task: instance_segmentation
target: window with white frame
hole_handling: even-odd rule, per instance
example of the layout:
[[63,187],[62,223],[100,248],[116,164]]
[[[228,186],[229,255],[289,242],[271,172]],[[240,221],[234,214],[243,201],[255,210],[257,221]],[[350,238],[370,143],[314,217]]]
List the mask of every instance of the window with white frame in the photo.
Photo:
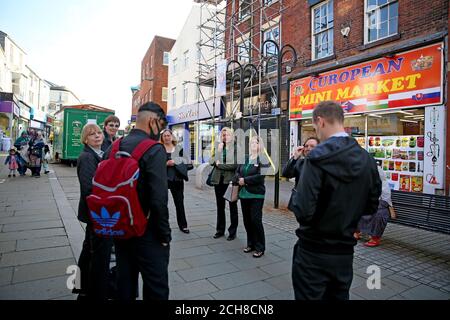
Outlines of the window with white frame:
[[168,89],[167,87],[163,87],[162,90],[162,101],[167,102],[168,96]]
[[174,88],[172,88],[172,102],[171,100],[172,106],[176,106],[176,87]]
[[237,44],[238,50],[238,60],[242,63],[246,63],[250,62],[251,52],[251,44],[250,39],[247,38],[247,39]]
[[184,69],[187,69],[189,65],[189,51],[185,51],[187,52],[184,52],[183,57],[184,65]]
[[368,43],[376,41],[394,35],[398,33],[398,0],[366,0],[365,15],[365,42]]
[[187,104],[188,100],[188,86],[187,84],[183,84],[183,104]]
[[239,16],[241,20],[245,19],[251,15],[251,0],[240,0],[239,3]]
[[172,71],[174,75],[175,74],[177,73],[177,59],[173,59]]
[[312,43],[312,60],[324,58],[333,55],[334,37],[333,33],[334,31],[334,23],[333,4],[333,0],[328,0],[312,8]]
[[[280,38],[280,30],[279,26],[276,26],[263,32],[263,37],[264,41],[268,40],[272,40],[275,41],[279,46]],[[273,56],[277,55],[277,50],[274,44],[270,43],[265,44],[264,52],[265,56],[270,57],[268,56]],[[268,72],[268,73],[276,71],[277,67],[277,60],[274,56],[274,58],[270,59],[268,63],[269,64],[267,68]]]
[[163,65],[168,66],[170,61],[170,53],[168,52],[164,52],[163,55]]

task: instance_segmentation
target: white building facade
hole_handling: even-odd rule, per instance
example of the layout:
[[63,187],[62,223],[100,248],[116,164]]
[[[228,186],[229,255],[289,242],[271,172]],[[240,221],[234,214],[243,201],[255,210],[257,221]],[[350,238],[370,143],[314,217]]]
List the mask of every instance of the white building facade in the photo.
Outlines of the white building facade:
[[209,135],[203,135],[202,131],[210,131],[210,125],[206,123],[214,117],[220,116],[221,108],[220,99],[214,99],[214,88],[199,87],[200,65],[202,60],[211,60],[216,52],[210,48],[199,44],[205,41],[199,27],[210,13],[204,6],[194,4],[178,37],[170,53],[168,80],[168,108],[169,124],[180,145],[182,144],[185,155],[190,154],[191,159],[198,163],[206,162],[209,157],[206,146],[211,142],[201,139]]

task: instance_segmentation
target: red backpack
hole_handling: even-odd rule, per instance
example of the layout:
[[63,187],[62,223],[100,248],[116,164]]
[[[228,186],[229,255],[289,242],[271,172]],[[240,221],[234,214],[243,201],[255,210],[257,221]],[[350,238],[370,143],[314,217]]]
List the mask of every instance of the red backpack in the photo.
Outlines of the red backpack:
[[108,159],[99,163],[93,181],[92,193],[87,198],[87,204],[89,209],[94,231],[97,236],[120,239],[127,239],[141,236],[145,233],[148,218],[143,211],[139,201],[137,190],[137,182],[140,173],[139,166],[139,160],[147,150],[157,143],[156,141],[149,139],[142,141],[134,150],[131,155],[123,151],[118,151],[122,138],[113,143],[112,149]]

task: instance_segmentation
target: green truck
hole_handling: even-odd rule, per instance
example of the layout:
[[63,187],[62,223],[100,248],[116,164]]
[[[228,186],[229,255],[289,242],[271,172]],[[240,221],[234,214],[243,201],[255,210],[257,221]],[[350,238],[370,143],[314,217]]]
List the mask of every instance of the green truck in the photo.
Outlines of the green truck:
[[55,113],[54,129],[53,158],[62,162],[75,163],[83,148],[83,145],[81,141],[81,135],[83,127],[88,123],[96,123],[103,129],[104,120],[110,115],[114,115],[114,110],[112,110],[93,105],[80,105],[76,106],[68,106]]

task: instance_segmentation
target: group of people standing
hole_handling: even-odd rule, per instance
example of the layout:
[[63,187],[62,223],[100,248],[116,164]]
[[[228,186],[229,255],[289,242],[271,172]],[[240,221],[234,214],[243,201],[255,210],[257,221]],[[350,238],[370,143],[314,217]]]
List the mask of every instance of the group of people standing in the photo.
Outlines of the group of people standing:
[[[327,101],[319,104],[313,111],[313,124],[318,137],[307,139],[303,146],[297,148],[283,171],[283,175],[296,180],[289,205],[300,225],[296,232],[299,239],[294,248],[292,267],[292,279],[296,299],[348,299],[353,275],[353,248],[356,244],[358,231],[383,233],[387,221],[385,210],[391,203],[375,161],[355,140],[346,133],[343,126],[344,116],[341,106],[335,102]],[[117,118],[105,121],[104,132],[96,125],[86,125],[83,130],[82,138],[85,148],[78,161],[78,174],[81,191],[79,210],[79,220],[87,223],[86,236],[79,261],[82,282],[80,296],[89,299],[107,299],[108,291],[109,260],[113,244],[116,252],[118,299],[131,300],[136,298],[139,272],[144,282],[143,299],[168,300],[168,269],[171,235],[167,203],[169,189],[174,199],[178,226],[181,232],[189,233],[184,204],[184,181],[188,181],[188,171],[194,167],[183,155],[172,132],[168,129],[164,111],[156,103],[148,102],[139,109],[135,128],[124,138],[120,140],[119,151],[130,154],[145,138],[161,142],[146,151],[139,161],[140,173],[138,179],[139,202],[149,221],[144,235],[126,240],[115,240],[97,237],[88,218],[86,198],[92,191],[92,179],[99,162],[109,157],[111,146],[120,123]],[[214,187],[217,209],[216,239],[225,236],[226,227],[225,206],[227,201],[224,196],[233,187],[237,188],[237,197],[229,202],[231,223],[228,229],[228,241],[235,240],[238,226],[238,209],[236,198],[240,200],[244,224],[247,235],[247,244],[243,251],[258,259],[265,254],[265,238],[262,220],[265,191],[265,175],[263,169],[270,166],[265,154],[262,139],[256,134],[250,137],[248,151],[244,163],[238,164],[233,129],[223,128],[220,134],[220,140],[208,163],[213,167],[208,179],[208,184]],[[379,240],[380,236],[372,235],[372,242]]]
[[[210,174],[208,183],[214,187],[216,199],[217,211],[217,219],[216,232],[214,236],[216,239],[224,236],[226,224],[225,209],[226,201],[224,196],[228,189],[232,186],[238,187],[238,197],[240,199],[244,225],[247,235],[247,245],[242,251],[249,253],[254,251],[253,257],[258,258],[263,257],[265,250],[265,238],[262,220],[263,209],[265,194],[265,175],[261,173],[261,168],[268,166],[268,161],[264,157],[262,152],[264,147],[262,139],[258,136],[254,135],[250,138],[248,151],[243,164],[238,164],[233,130],[227,127],[221,130],[219,143],[216,151],[211,158],[209,162],[213,168]],[[228,235],[227,240],[232,242],[236,237],[238,222],[238,213],[237,198],[236,201],[229,201],[230,215],[231,224],[228,229]]]
[[16,177],[16,172],[21,176],[25,176],[28,169],[31,171],[31,176],[39,178],[43,166],[45,174],[49,173],[48,165],[51,158],[49,146],[45,142],[42,131],[37,131],[33,129],[26,130],[28,131],[23,131],[18,139],[14,143],[14,148],[9,150],[9,154],[5,161],[5,165],[7,165],[10,171],[8,177]]

